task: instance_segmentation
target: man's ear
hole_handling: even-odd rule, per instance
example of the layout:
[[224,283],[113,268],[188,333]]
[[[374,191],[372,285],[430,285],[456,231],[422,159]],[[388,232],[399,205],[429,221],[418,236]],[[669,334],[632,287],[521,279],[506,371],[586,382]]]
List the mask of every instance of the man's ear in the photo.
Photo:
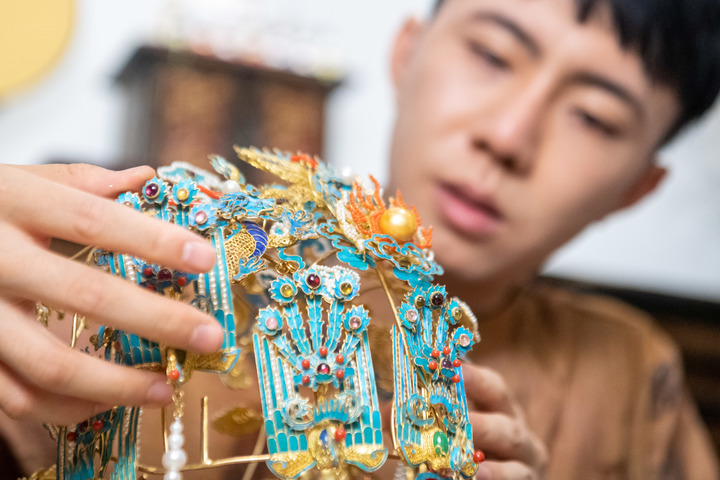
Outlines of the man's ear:
[[396,91],[403,76],[412,58],[416,43],[421,35],[423,27],[423,23],[415,18],[408,18],[405,22],[397,34],[393,46],[391,60],[391,69],[393,84]]
[[620,210],[631,206],[635,204],[657,188],[661,184],[667,173],[666,169],[657,165],[654,158],[651,165],[645,173],[631,188],[626,194],[623,200],[616,210]]

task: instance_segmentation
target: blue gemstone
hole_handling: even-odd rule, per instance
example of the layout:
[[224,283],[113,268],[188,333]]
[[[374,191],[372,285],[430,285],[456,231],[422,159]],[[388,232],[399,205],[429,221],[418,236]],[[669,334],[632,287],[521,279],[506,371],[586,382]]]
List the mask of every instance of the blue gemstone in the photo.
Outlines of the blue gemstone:
[[320,432],[319,437],[319,439],[322,445],[325,446],[329,444],[330,437],[328,432],[325,428]]

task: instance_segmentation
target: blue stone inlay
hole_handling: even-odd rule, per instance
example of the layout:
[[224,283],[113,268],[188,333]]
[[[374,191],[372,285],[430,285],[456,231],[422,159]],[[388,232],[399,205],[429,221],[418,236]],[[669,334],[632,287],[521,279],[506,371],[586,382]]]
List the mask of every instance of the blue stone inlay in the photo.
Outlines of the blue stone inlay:
[[282,432],[277,434],[278,447],[279,451],[283,452],[287,452],[288,450],[288,439],[286,434]]

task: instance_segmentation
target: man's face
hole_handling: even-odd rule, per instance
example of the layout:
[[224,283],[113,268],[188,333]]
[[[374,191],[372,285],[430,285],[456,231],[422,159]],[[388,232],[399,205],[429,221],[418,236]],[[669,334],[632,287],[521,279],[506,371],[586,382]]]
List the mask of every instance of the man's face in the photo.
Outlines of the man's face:
[[573,0],[449,0],[428,25],[408,24],[398,38],[393,63],[397,91],[398,113],[391,154],[390,195],[399,187],[405,200],[418,208],[424,225],[433,225],[433,251],[447,273],[461,279],[507,285],[522,280],[539,266],[547,256],[591,222],[639,198],[654,186],[658,170],[652,163],[655,147],[677,116],[680,108],[672,90],[653,83],[645,74],[639,56],[620,47],[612,29],[609,12],[601,8],[585,23],[578,23]]

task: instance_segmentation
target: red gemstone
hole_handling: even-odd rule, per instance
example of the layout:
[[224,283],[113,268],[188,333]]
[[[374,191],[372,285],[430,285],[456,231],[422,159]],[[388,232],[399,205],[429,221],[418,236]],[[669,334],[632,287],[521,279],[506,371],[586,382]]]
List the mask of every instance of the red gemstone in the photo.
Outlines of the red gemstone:
[[431,356],[435,358],[438,358],[440,355],[440,351],[437,349],[433,349],[431,353]]
[[81,433],[86,431],[87,430],[89,426],[89,422],[87,421],[83,421],[78,425],[77,430],[81,432]]
[[344,356],[340,354],[339,353],[336,357],[336,363],[338,364],[342,364],[344,361]]
[[337,379],[342,380],[344,378],[345,372],[344,370],[338,370],[336,373],[336,375]]
[[329,365],[325,363],[320,363],[315,371],[320,374],[328,374],[332,371]]
[[166,269],[161,269],[158,273],[156,278],[160,281],[167,281],[172,279],[172,273],[170,270]]
[[457,359],[452,362],[453,367],[455,367],[456,368],[461,366],[462,364],[461,360],[459,359]]
[[176,382],[178,381],[180,377],[180,372],[176,369],[172,369],[174,370],[170,370],[167,374],[168,377],[171,381]]
[[428,367],[432,370],[436,370],[438,366],[437,362],[435,361],[430,361]]
[[159,191],[159,187],[156,183],[152,183],[148,185],[147,185],[145,189],[145,195],[149,198],[154,198],[158,195]]
[[328,351],[329,350],[325,347],[320,347],[319,352],[320,356],[325,357],[327,355]]
[[337,442],[341,442],[345,440],[347,434],[344,428],[342,427],[338,427],[335,431],[334,437]]
[[320,279],[318,275],[313,273],[310,273],[306,278],[306,284],[312,288],[317,288],[320,284]]
[[307,385],[308,384],[310,383],[310,377],[306,375],[305,374],[302,378],[302,383]]
[[476,463],[481,463],[485,460],[485,456],[483,452],[479,450],[478,450],[474,452],[473,457],[473,462]]
[[303,359],[301,363],[303,369],[308,369],[310,366],[310,361],[307,359]]
[[97,432],[103,429],[104,425],[104,422],[101,420],[96,420],[93,424],[93,430]]
[[457,374],[452,377],[452,382],[455,383],[459,383],[461,379],[459,375]]
[[431,301],[434,306],[440,306],[443,304],[444,300],[444,295],[438,292],[432,295]]
[[72,442],[76,441],[77,437],[77,433],[75,432],[68,432],[66,436],[67,440],[67,441]]
[[187,282],[187,278],[183,276],[179,276],[181,277],[178,277],[176,282],[178,286],[185,286]]
[[143,270],[143,276],[148,277],[154,276],[153,275],[154,273],[151,267],[145,267]]
[[451,348],[449,346],[445,346],[442,351],[444,355],[449,355],[451,351]]

